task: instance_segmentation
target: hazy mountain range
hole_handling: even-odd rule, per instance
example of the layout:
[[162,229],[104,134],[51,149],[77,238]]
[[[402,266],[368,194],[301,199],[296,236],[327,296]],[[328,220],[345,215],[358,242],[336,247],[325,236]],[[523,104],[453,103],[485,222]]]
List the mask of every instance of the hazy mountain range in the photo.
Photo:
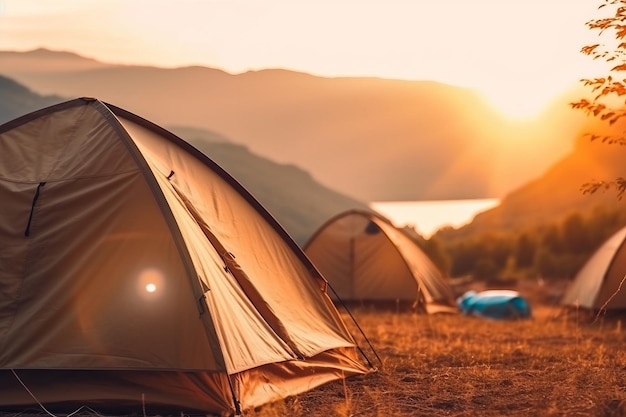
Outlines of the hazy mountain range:
[[33,92],[27,88],[5,77],[0,76],[0,124],[30,112],[59,102],[64,100],[61,96],[42,96]]
[[59,95],[70,98],[91,96],[124,108],[164,126],[176,125],[213,131],[277,163],[292,164],[310,173],[314,179],[338,192],[362,201],[417,200],[500,197],[533,179],[571,150],[582,121],[569,107],[567,97],[556,101],[536,121],[524,123],[505,119],[472,90],[426,81],[405,81],[374,78],[328,78],[284,70],[267,70],[234,74],[206,67],[163,68],[117,65],[100,62],[71,53],[40,49],[28,52],[0,52],[0,72],[42,95]]
[[626,132],[626,125],[611,127],[596,120],[590,120],[584,125],[582,133],[576,138],[574,149],[554,164],[541,175],[505,196],[498,206],[477,215],[471,223],[460,229],[442,233],[442,236],[461,238],[486,232],[500,231],[523,230],[528,227],[556,223],[575,212],[585,215],[600,206],[622,209],[626,208],[626,199],[619,198],[615,188],[603,189],[591,194],[585,194],[582,190],[584,184],[596,181],[612,181],[620,177],[626,177],[626,147],[597,141],[591,141],[587,133],[607,134],[613,130],[612,134]]
[[583,195],[579,187],[589,180],[622,177],[626,148],[588,141],[583,134],[599,128],[590,120],[569,111],[567,103],[579,97],[577,91],[557,102],[534,123],[516,123],[504,120],[469,90],[428,82],[410,82],[375,79],[329,79],[285,71],[265,71],[235,75],[207,68],[164,69],[108,65],[69,53],[40,50],[24,53],[0,52],[0,69],[25,85],[0,76],[0,123],[24,113],[77,96],[94,96],[124,108],[165,127],[199,148],[248,188],[298,242],[303,243],[324,222],[337,213],[352,208],[365,208],[367,201],[414,199],[449,199],[500,196],[502,204],[477,216],[471,224],[451,233],[458,237],[489,231],[520,229],[531,224],[555,222],[573,211],[585,211],[599,204],[624,205],[613,192]]
[[[179,126],[163,126],[195,146],[217,163],[252,193],[261,203],[281,224],[299,244],[303,244],[318,227],[331,217],[343,211],[355,208],[367,209],[366,204],[341,194],[318,183],[306,172],[296,166],[276,163],[250,152],[245,146],[236,144],[224,136],[211,131]],[[67,100],[66,98],[55,96],[41,96],[10,79],[0,76],[0,124],[36,110]]]

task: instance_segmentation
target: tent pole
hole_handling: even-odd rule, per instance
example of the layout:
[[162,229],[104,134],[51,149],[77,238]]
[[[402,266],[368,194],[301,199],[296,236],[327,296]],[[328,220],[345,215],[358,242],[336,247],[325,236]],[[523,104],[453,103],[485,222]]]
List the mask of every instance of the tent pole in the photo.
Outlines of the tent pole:
[[240,402],[236,396],[233,384],[231,380],[231,375],[227,373],[226,375],[231,393],[233,402],[235,409],[235,416],[242,416],[241,405],[240,407]]

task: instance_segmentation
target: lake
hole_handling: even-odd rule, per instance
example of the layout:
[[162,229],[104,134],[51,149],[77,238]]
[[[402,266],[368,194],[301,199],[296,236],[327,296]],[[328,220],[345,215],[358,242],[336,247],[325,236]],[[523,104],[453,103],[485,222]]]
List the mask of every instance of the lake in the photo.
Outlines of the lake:
[[498,205],[500,200],[496,198],[487,198],[485,199],[455,200],[427,201],[393,201],[371,202],[369,207],[391,220],[397,227],[412,226],[425,238],[429,238],[439,229],[445,226],[459,227],[471,222],[475,215]]

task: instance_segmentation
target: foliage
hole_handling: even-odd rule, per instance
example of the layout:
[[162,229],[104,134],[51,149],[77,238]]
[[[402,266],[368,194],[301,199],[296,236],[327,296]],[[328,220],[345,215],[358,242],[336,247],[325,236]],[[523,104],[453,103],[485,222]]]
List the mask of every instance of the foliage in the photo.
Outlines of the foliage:
[[435,237],[431,237],[433,238],[426,240],[422,243],[419,243],[423,251],[427,254],[429,258],[440,270],[445,271],[449,270],[451,261],[449,256],[444,249],[440,240]]
[[532,266],[535,255],[537,248],[537,244],[532,236],[528,233],[522,233],[517,237],[517,241],[515,245],[515,265],[521,268],[526,268]]
[[547,279],[572,278],[596,249],[609,237],[626,224],[626,214],[617,207],[600,205],[588,212],[572,212],[560,222],[513,231],[496,233],[487,233],[456,241],[448,241],[437,234],[430,239],[438,239],[437,245],[438,251],[443,251],[445,255],[438,255],[447,259],[449,268],[444,270],[450,277],[470,276],[486,281],[497,281],[540,277]]
[[[588,115],[608,124],[611,128],[608,132],[587,134],[593,142],[598,140],[604,143],[626,145],[626,100],[626,79],[623,74],[626,70],[626,0],[603,0],[597,9],[607,13],[605,17],[590,20],[586,24],[589,29],[599,31],[599,37],[608,40],[608,43],[600,43],[584,46],[580,51],[594,60],[604,60],[608,65],[608,75],[601,77],[581,79],[584,86],[588,88],[592,94],[592,98],[582,98],[576,102],[570,103],[572,108],[582,110]],[[590,194],[603,190],[615,188],[620,199],[626,190],[626,179],[620,177],[610,181],[598,180],[583,184],[582,189],[583,193]]]

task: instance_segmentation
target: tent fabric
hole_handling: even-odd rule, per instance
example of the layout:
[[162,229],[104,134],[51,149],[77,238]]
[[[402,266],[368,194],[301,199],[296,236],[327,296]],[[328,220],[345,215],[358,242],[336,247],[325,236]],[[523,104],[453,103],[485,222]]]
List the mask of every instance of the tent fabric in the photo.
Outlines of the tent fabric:
[[339,299],[346,301],[368,301],[395,300],[415,302],[428,312],[457,312],[452,290],[439,270],[413,240],[404,232],[393,225],[389,220],[374,212],[359,210],[349,210],[330,219],[317,230],[303,247],[306,254],[330,284]]
[[481,292],[472,291],[468,291],[457,299],[457,303],[463,314],[473,316],[497,320],[523,319],[532,318],[531,305],[519,292],[511,290],[486,290]]
[[626,226],[607,239],[590,257],[578,272],[566,290],[561,300],[561,305],[569,307],[579,307],[591,310],[626,310],[626,247],[624,243],[626,236]]
[[35,385],[38,398],[59,411],[82,405],[116,407],[136,412],[138,406],[151,405],[167,411],[227,414],[300,393],[328,381],[369,372],[359,359],[358,348],[325,289],[325,280],[283,228],[238,182],[206,156],[170,132],[130,112],[95,99],[75,99],[34,112],[0,126],[0,252],[0,377],[5,395],[0,395],[0,409],[37,405],[21,384],[18,376],[25,375],[25,386]]

